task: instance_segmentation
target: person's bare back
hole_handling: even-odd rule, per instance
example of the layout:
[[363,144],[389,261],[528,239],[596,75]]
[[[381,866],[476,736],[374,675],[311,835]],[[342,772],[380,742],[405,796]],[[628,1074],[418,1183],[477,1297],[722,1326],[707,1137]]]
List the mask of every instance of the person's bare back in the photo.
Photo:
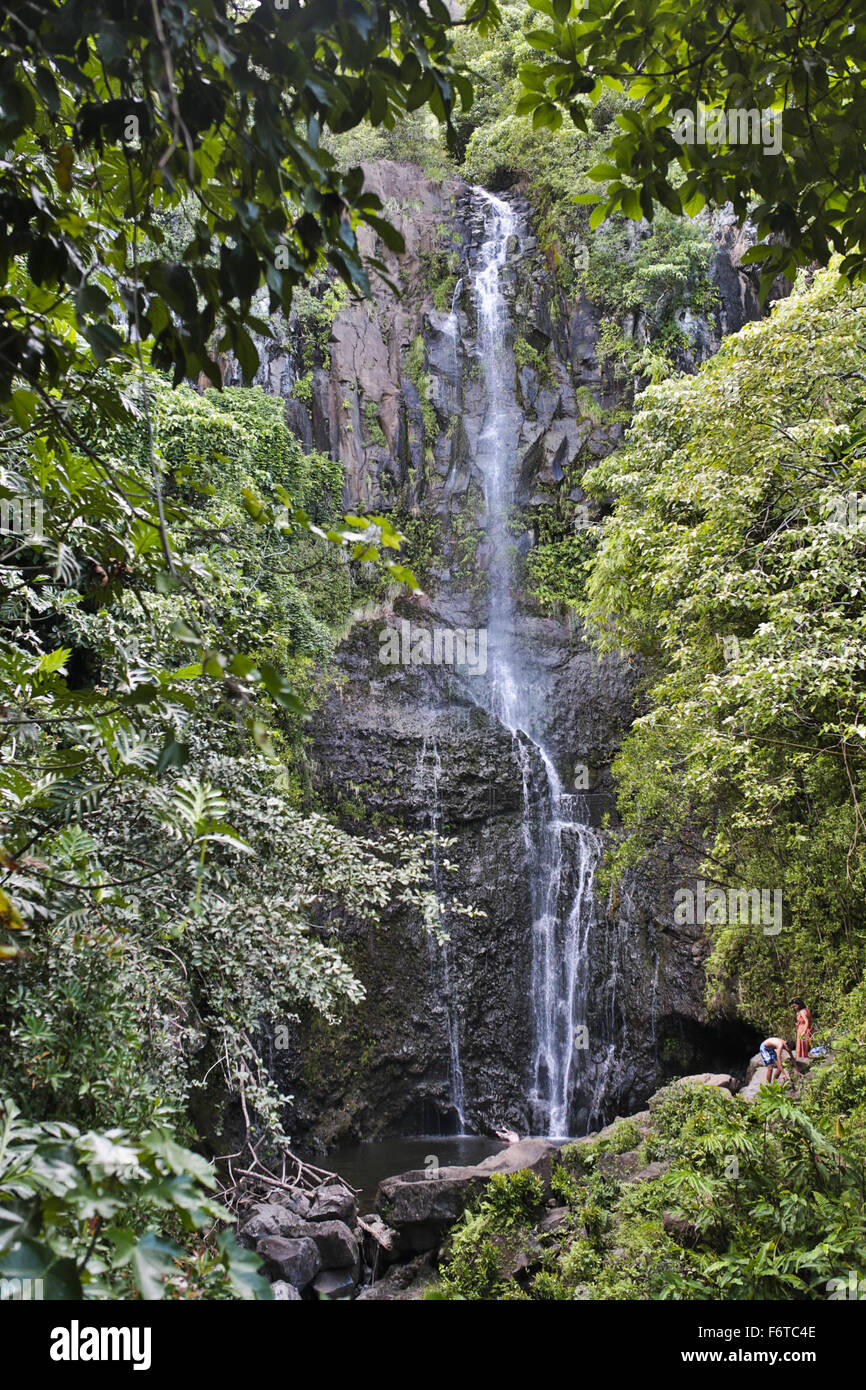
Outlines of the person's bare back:
[[771,1084],[775,1079],[784,1078],[784,1073],[781,1058],[785,1052],[793,1063],[792,1051],[785,1039],[774,1037],[767,1037],[760,1045],[760,1056],[767,1067],[766,1084]]

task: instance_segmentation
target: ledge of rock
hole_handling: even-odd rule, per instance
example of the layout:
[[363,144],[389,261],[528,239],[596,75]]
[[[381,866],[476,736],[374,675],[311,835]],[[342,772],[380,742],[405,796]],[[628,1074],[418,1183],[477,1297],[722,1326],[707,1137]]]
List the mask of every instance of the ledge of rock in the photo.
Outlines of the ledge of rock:
[[[712,1087],[731,1095],[738,1091],[740,1083],[732,1075],[725,1073],[702,1072],[677,1078],[669,1084],[679,1086],[704,1085]],[[658,1099],[660,1091],[650,1097],[649,1105],[652,1106]]]
[[474,1167],[441,1167],[433,1178],[428,1170],[415,1170],[381,1181],[377,1193],[376,1204],[381,1217],[399,1233],[401,1252],[406,1253],[432,1250],[438,1245],[445,1230],[459,1218],[471,1196],[483,1186],[490,1175],[478,1173]]
[[531,1171],[541,1178],[544,1185],[546,1197],[550,1195],[550,1182],[553,1157],[559,1152],[559,1145],[548,1140],[539,1138],[526,1138],[485,1159],[476,1166],[474,1171],[487,1177],[495,1173],[509,1174],[525,1170]]
[[381,1217],[400,1234],[401,1249],[406,1253],[431,1250],[438,1245],[445,1230],[459,1218],[469,1200],[496,1173],[508,1174],[526,1170],[536,1173],[542,1180],[546,1196],[550,1195],[551,1166],[559,1146],[545,1139],[525,1139],[473,1166],[439,1168],[432,1177],[431,1170],[415,1170],[383,1180],[379,1185],[376,1202]]
[[[766,1079],[766,1065],[757,1053],[750,1061],[745,1084],[739,1093],[742,1099],[751,1102],[755,1100]],[[804,1076],[809,1070],[811,1066],[811,1059],[807,1058],[799,1060],[800,1072],[799,1078],[793,1078],[789,1070],[784,1073],[783,1079],[774,1083],[793,1089],[795,1093]]]

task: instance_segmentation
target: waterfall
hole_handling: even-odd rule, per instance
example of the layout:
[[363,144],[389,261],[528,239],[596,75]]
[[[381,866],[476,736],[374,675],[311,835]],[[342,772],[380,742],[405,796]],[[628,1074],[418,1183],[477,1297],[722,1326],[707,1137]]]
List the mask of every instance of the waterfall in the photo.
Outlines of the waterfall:
[[478,444],[477,463],[484,480],[487,534],[490,542],[488,696],[493,714],[511,731],[523,775],[523,830],[529,870],[532,913],[532,967],[531,982],[534,1041],[529,1097],[532,1130],[559,1137],[573,1132],[579,1113],[587,1129],[603,1098],[591,1087],[587,1019],[590,985],[590,953],[595,916],[593,880],[602,840],[584,820],[582,798],[565,790],[553,760],[538,731],[529,682],[516,639],[518,620],[512,594],[508,529],[521,416],[514,389],[515,365],[508,332],[509,314],[503,286],[511,238],[518,236],[517,217],[508,203],[480,188],[473,190],[483,209],[484,231],[472,284],[478,323],[478,350],[486,394],[486,413]]
[[450,310],[444,330],[449,342],[448,363],[448,372],[445,379],[448,383],[449,407],[456,414],[461,408],[460,337],[459,305],[463,287],[463,279],[459,278],[456,283],[451,302]]
[[[455,988],[452,947],[450,940],[438,942],[428,933],[427,948],[434,989],[444,1008],[449,1058],[449,1107],[455,1113],[460,1136],[466,1133],[465,1108],[465,1090],[460,1051],[459,1017]],[[432,833],[431,854],[432,879],[441,917],[442,911],[442,878],[440,858],[442,819],[439,795],[442,765],[436,739],[429,742],[425,736],[417,761],[415,783],[416,791],[426,796],[429,809],[425,818]]]

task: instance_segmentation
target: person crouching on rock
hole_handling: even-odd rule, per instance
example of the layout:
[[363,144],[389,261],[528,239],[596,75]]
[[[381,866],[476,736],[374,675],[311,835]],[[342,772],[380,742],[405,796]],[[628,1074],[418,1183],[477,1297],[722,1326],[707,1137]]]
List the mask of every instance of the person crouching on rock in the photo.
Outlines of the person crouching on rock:
[[781,1058],[785,1052],[794,1064],[794,1059],[791,1049],[784,1039],[773,1037],[768,1037],[760,1045],[759,1051],[762,1060],[767,1067],[766,1084],[771,1084],[777,1077],[781,1079],[784,1075]]

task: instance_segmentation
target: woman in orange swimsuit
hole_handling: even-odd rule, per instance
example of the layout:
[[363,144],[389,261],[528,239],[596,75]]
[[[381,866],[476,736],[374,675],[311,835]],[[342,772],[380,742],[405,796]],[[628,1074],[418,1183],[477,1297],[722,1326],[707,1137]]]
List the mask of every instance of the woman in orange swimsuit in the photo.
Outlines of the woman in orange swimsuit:
[[797,1031],[796,1058],[807,1058],[811,1042],[811,1013],[804,1001],[796,998],[793,1002],[797,1010]]

